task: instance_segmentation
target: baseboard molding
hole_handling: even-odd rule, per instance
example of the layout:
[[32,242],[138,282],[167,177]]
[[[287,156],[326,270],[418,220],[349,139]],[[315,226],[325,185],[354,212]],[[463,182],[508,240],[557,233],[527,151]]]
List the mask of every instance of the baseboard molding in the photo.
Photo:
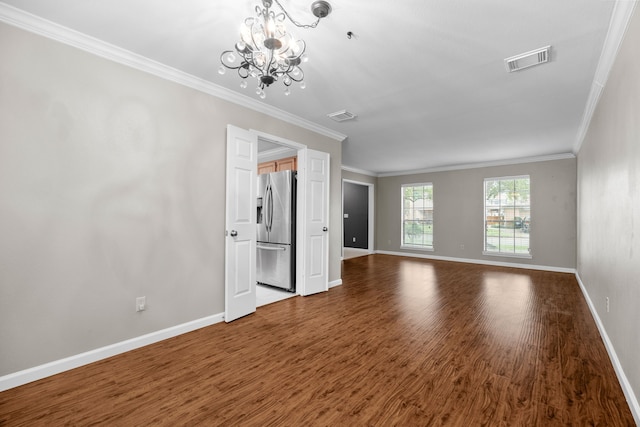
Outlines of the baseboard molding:
[[537,270],[567,273],[574,273],[577,271],[573,268],[569,268],[518,263],[502,262],[484,260],[448,257],[408,252],[398,252],[377,250],[375,253],[380,254],[392,255],[397,256],[414,257],[426,259],[476,264],[485,265],[516,268]]
[[628,403],[636,424],[640,426],[640,405],[636,396],[625,374],[612,343],[609,338],[605,328],[585,287],[577,271],[575,275],[588,306],[595,321],[606,348],[624,394]]
[[0,377],[0,392],[54,375],[110,357],[170,338],[224,321],[224,312],[214,315],[192,321],[120,342],[38,366],[20,371]]
[[342,279],[338,279],[330,282],[329,281],[328,288],[332,288],[333,287],[342,285]]

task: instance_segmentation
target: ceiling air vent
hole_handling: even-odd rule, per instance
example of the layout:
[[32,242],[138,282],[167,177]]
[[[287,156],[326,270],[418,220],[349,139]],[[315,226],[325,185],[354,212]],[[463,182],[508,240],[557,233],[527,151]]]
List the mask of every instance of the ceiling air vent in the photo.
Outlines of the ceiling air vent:
[[333,113],[327,114],[328,117],[335,121],[340,122],[351,120],[357,117],[356,115],[352,113],[345,110],[341,110]]
[[548,62],[551,46],[547,46],[542,48],[511,57],[504,60],[508,72],[518,71],[529,67]]

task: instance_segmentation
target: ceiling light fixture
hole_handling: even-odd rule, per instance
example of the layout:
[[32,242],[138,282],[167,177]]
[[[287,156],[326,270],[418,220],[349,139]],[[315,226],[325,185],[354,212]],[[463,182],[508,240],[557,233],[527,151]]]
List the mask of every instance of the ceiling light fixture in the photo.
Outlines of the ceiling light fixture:
[[[247,78],[252,77],[258,79],[257,95],[263,99],[267,96],[263,90],[281,78],[285,88],[285,94],[290,95],[290,87],[293,82],[299,83],[301,88],[305,88],[304,74],[299,64],[308,60],[305,55],[306,43],[302,40],[297,40],[291,33],[286,30],[284,23],[286,16],[296,27],[305,28],[315,28],[321,19],[327,16],[331,11],[331,6],[327,1],[319,0],[312,2],[311,11],[317,19],[314,23],[306,25],[299,23],[292,18],[278,0],[262,0],[262,8],[258,4],[255,8],[257,16],[246,18],[241,26],[240,41],[235,44],[235,50],[229,50],[222,52],[219,73],[224,74],[227,69],[237,70],[239,75],[242,79],[241,88],[247,87]],[[274,1],[283,12],[276,14],[271,8]],[[237,63],[237,56],[241,57]]]

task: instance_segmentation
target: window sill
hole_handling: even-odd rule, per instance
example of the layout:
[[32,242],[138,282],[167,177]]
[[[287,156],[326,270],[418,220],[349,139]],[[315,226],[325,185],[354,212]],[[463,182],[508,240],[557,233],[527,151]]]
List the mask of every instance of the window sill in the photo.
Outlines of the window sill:
[[525,259],[532,259],[532,255],[530,254],[523,254],[505,253],[497,252],[483,251],[483,255],[489,256],[504,257],[516,258]]
[[401,245],[400,249],[415,250],[425,251],[432,252],[434,251],[434,248],[432,247],[419,246],[405,245]]

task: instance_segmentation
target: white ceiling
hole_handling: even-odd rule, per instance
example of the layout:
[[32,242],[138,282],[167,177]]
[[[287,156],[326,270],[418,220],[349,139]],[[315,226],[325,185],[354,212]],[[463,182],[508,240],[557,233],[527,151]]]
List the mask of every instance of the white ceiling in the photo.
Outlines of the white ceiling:
[[[616,1],[590,0],[405,0],[393,2],[374,2],[370,0],[330,0],[334,11],[313,30],[295,29],[295,33],[306,41],[310,61],[304,65],[307,89],[294,88],[290,96],[284,96],[282,84],[269,86],[265,103],[347,136],[343,144],[343,164],[351,168],[380,173],[437,168],[570,153],[575,146]],[[258,100],[253,81],[246,90],[239,87],[240,78],[231,71],[219,76],[219,53],[234,46],[242,19],[253,14],[256,1],[170,0],[4,0],[12,6]],[[551,44],[551,62],[514,73],[507,73],[503,59]],[[280,0],[296,20],[306,23],[313,21],[309,8],[312,0]],[[359,117],[355,120],[338,124],[325,115],[345,108]],[[348,30],[356,35],[348,40]]]

